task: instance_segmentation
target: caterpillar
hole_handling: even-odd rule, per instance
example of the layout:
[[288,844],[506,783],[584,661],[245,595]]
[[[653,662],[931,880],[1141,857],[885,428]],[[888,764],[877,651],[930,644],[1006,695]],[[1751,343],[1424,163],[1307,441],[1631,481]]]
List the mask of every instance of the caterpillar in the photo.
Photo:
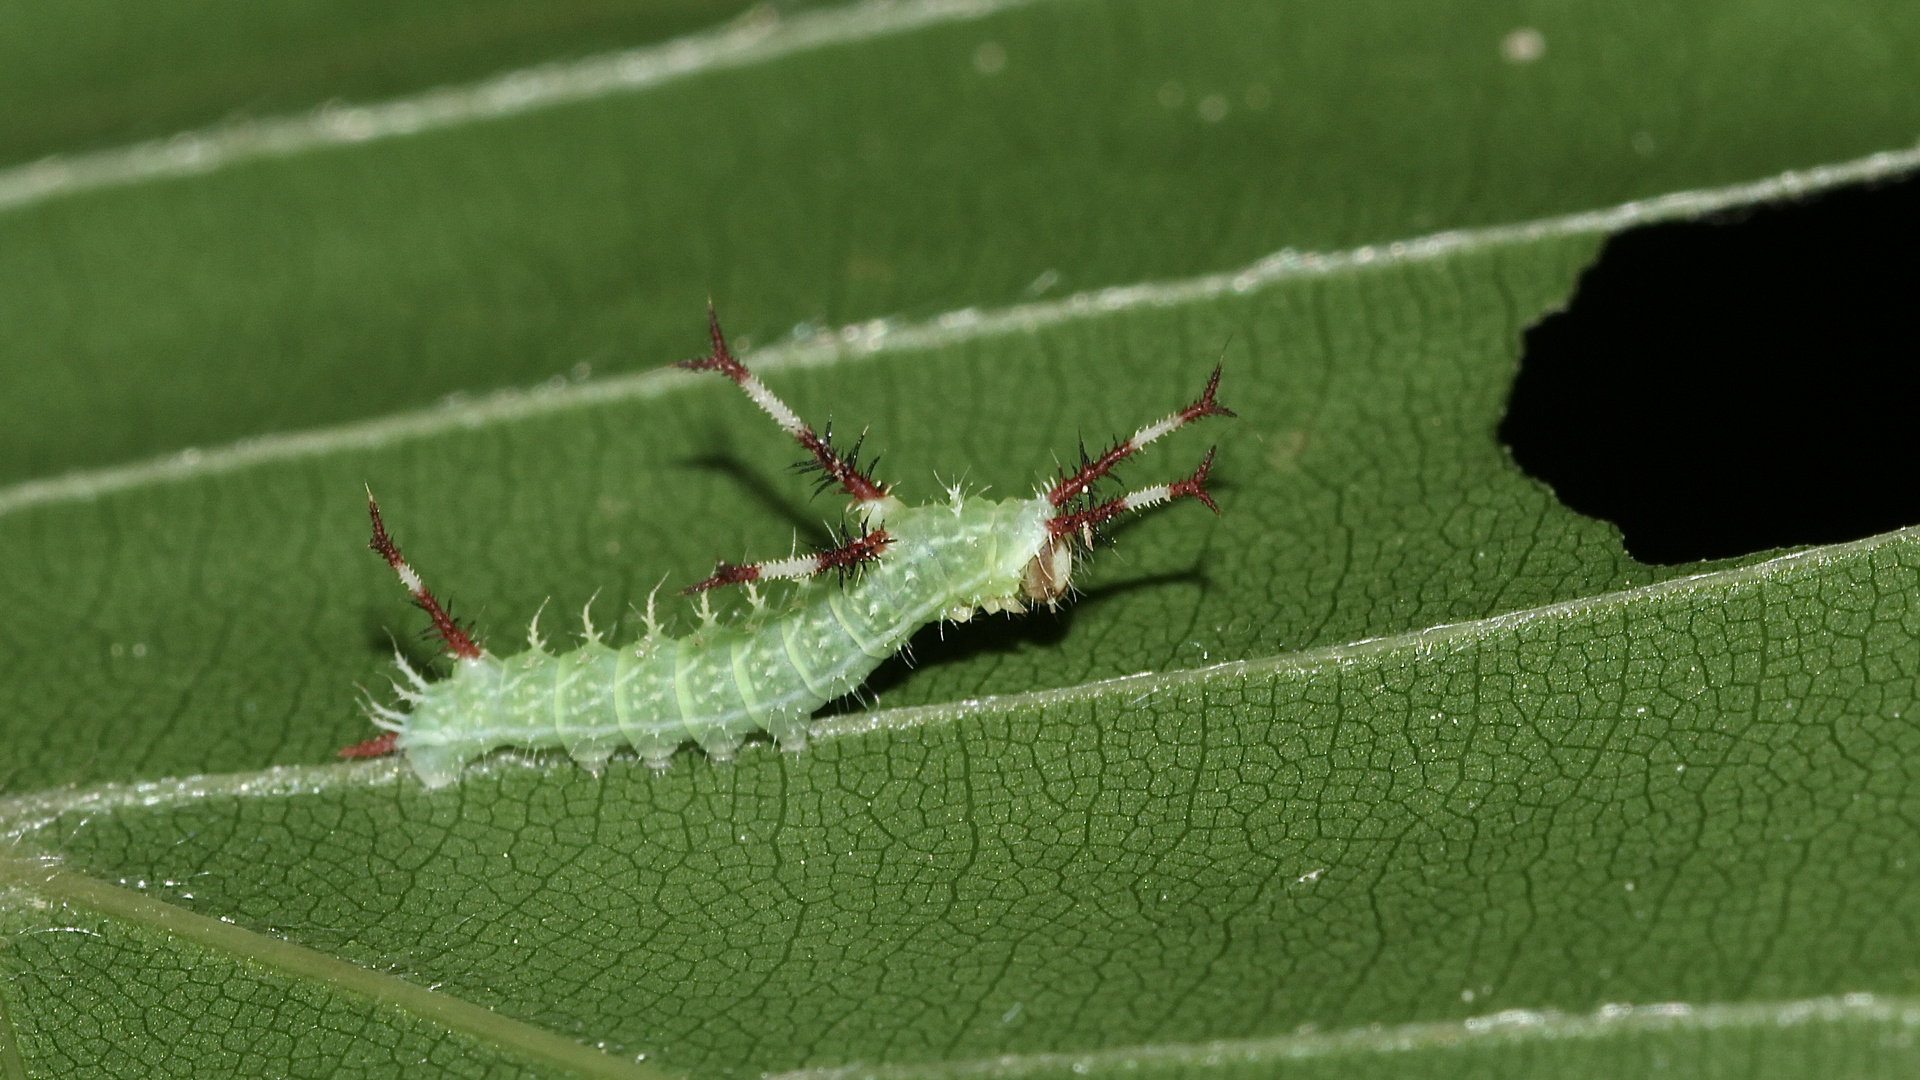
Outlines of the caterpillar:
[[[649,596],[643,637],[623,646],[608,644],[583,610],[584,643],[568,653],[549,653],[533,625],[527,652],[495,657],[455,620],[401,554],[368,490],[373,549],[394,571],[452,658],[452,675],[430,682],[400,655],[394,706],[367,700],[368,717],[383,733],[340,751],[342,757],[363,758],[402,752],[422,783],[433,789],[455,781],[467,763],[499,747],[562,748],[579,764],[596,772],[618,748],[628,747],[650,766],[663,769],[681,746],[692,741],[715,760],[729,760],[746,735],[766,731],[784,751],[805,748],[810,715],[825,703],[853,691],[921,627],[942,619],[961,622],[978,613],[1022,613],[1032,604],[1055,606],[1069,595],[1075,559],[1091,547],[1096,527],[1123,514],[1190,497],[1220,513],[1205,485],[1215,452],[1210,448],[1190,477],[1101,500],[1094,492],[1117,465],[1162,437],[1204,417],[1235,415],[1214,400],[1221,372],[1217,365],[1199,399],[1092,457],[1081,447],[1077,469],[1060,472],[1030,499],[991,500],[950,487],[946,501],[907,507],[859,461],[859,445],[844,454],[811,428],[730,353],[710,305],[710,353],[675,366],[725,375],[809,454],[799,467],[819,472],[822,491],[835,487],[851,501],[844,538],[833,548],[779,560],[737,565],[719,561],[711,575],[681,592],[701,594],[701,628],[684,638],[664,634]],[[719,624],[708,605],[708,589],[746,585],[754,612],[744,621]],[[799,583],[788,611],[772,617],[755,585],[773,580]],[[831,571],[839,581],[815,584]]]

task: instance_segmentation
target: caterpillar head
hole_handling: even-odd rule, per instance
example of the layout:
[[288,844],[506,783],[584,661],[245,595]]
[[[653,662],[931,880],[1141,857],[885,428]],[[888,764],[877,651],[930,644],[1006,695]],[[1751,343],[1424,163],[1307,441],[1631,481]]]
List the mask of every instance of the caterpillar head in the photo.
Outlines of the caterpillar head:
[[1028,562],[1022,579],[1021,594],[1027,601],[1054,606],[1069,592],[1074,563],[1073,540],[1072,536],[1057,536],[1049,535]]
[[[1091,547],[1097,526],[1116,516],[1185,497],[1193,497],[1218,513],[1218,508],[1204,487],[1214,454],[1210,449],[1190,478],[1133,491],[1121,497],[1077,510],[1060,509],[1054,494],[1069,489],[1067,499],[1087,485],[1074,483],[1090,469],[1060,482],[1033,501],[1029,521],[1036,525],[1026,546],[1028,554],[1018,578],[1018,588],[999,601],[981,605],[987,610],[1022,611],[1027,604],[1044,604],[1052,609],[1070,593],[1077,549]],[[1216,412],[1226,411],[1211,404],[1211,385],[1205,403]],[[1121,444],[1128,454],[1135,448]]]
[[[1085,490],[1087,484],[1079,480],[1095,466],[1084,467],[1081,473],[1055,484],[1054,488],[1035,501],[1052,515],[1045,518],[1043,534],[1026,565],[1021,581],[1021,594],[1027,601],[1055,606],[1070,590],[1075,558],[1075,546],[1091,547],[1097,525],[1122,514],[1144,509],[1183,497],[1193,497],[1218,514],[1220,510],[1204,487],[1215,451],[1210,449],[1191,477],[1173,483],[1156,485],[1078,510],[1058,509],[1061,503]],[[1147,442],[1138,435],[1104,457],[1117,457],[1134,452],[1133,441]],[[1206,397],[1197,405],[1205,405],[1212,414],[1232,415],[1211,402],[1213,386],[1210,382]]]

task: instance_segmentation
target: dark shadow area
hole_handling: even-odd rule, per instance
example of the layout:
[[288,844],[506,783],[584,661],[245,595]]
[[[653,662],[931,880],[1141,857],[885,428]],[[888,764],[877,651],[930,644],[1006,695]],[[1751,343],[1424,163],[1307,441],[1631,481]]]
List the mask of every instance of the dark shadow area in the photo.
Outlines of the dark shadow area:
[[[430,624],[411,634],[406,632],[404,621],[397,627],[390,621],[392,609],[368,607],[363,614],[363,639],[369,651],[384,659],[390,660],[398,653],[415,670],[432,680],[445,673],[446,649]],[[456,614],[455,619],[472,630],[468,620]],[[410,616],[414,610],[410,606],[406,611]]]
[[1104,599],[1171,583],[1204,583],[1205,575],[1197,568],[1179,572],[1153,575],[1114,583],[1079,594],[1071,602],[1051,611],[1042,606],[1023,615],[977,615],[965,623],[938,622],[924,627],[913,636],[906,648],[881,664],[856,693],[830,701],[814,714],[817,718],[864,711],[875,697],[881,697],[905,681],[916,668],[948,664],[985,654],[1011,655],[1027,645],[1043,648],[1057,644],[1068,635],[1077,612]]
[[966,623],[941,622],[925,626],[911,638],[907,647],[882,663],[868,678],[860,690],[829,702],[814,714],[820,717],[865,711],[876,697],[882,697],[905,681],[916,668],[944,665],[984,654],[1012,655],[1025,645],[1045,647],[1059,643],[1069,631],[1073,618],[1072,608],[1064,607],[1050,613],[1045,607],[1020,615],[976,615]]
[[1736,556],[1777,547],[1846,541],[1920,522],[1920,443],[1916,442],[1916,403],[1907,386],[1920,354],[1916,310],[1920,310],[1920,177],[1878,187],[1841,190],[1803,202],[1633,230],[1612,238],[1566,308],[1530,329],[1499,437],[1525,472],[1549,484],[1568,507],[1618,524],[1630,554],[1646,563],[1671,563]]
[[[834,541],[827,528],[827,520],[837,520],[836,513],[844,504],[837,492],[817,513],[804,498],[774,486],[765,476],[735,459],[724,455],[711,455],[681,461],[679,466],[718,474],[727,478],[757,501],[798,530],[802,543],[818,547],[831,547]],[[804,493],[811,482],[807,477],[791,481],[795,490]],[[761,556],[771,558],[779,555]]]

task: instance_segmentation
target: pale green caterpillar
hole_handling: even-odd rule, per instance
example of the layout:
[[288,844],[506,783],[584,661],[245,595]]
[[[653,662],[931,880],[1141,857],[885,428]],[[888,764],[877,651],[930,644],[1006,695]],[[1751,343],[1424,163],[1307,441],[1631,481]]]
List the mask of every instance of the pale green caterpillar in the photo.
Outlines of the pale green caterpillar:
[[[713,575],[685,591],[777,579],[801,581],[833,569],[842,581],[804,589],[787,614],[721,626],[704,613],[702,628],[684,639],[663,635],[649,599],[645,636],[631,645],[609,646],[587,622],[585,645],[563,654],[548,653],[534,634],[530,651],[504,658],[488,653],[448,615],[390,540],[370,493],[371,548],[383,556],[431,620],[455,661],[451,677],[429,683],[401,659],[403,709],[370,704],[371,720],[386,733],[341,751],[348,758],[401,752],[429,788],[453,782],[467,763],[499,747],[562,748],[581,765],[596,771],[619,747],[630,747],[651,766],[662,767],[689,740],[715,759],[729,759],[747,734],[764,730],[788,751],[805,747],[810,715],[828,701],[853,691],[921,627],[940,619],[964,621],[977,612],[1022,612],[1030,603],[1057,604],[1069,591],[1076,546],[1090,543],[1094,527],[1121,514],[1190,496],[1219,512],[1204,487],[1214,451],[1210,450],[1191,477],[1099,502],[1090,491],[1115,465],[1157,439],[1203,417],[1234,415],[1213,401],[1220,371],[1216,368],[1199,400],[1138,432],[1053,482],[1031,499],[990,500],[951,489],[948,501],[907,507],[857,464],[857,453],[839,454],[729,353],[710,310],[711,354],[678,366],[724,373],[807,450],[825,482],[849,495],[856,527],[838,548],[749,566],[719,563]],[[753,594],[756,615],[765,604]]]

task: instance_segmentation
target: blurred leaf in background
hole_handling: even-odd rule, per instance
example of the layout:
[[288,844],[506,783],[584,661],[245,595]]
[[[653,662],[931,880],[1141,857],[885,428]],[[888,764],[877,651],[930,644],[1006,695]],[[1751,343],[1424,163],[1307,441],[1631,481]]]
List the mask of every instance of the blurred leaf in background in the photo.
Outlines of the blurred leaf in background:
[[[1920,534],[1677,567],[1647,567],[1513,466],[1494,436],[1526,326],[1565,302],[1610,231],[1909,171],[1920,120],[1920,11],[1902,3],[1464,4],[898,0],[850,7],[465,3],[140,9],[99,0],[85,8],[0,7],[8,113],[0,132],[0,656],[0,823],[0,1076],[1007,1074],[1488,1075],[1894,1075],[1913,1071],[1920,996],[1913,749]],[[504,759],[430,795],[393,763],[324,764],[368,729],[354,702],[420,624],[364,545],[363,482],[377,489],[412,559],[505,652],[540,606],[625,613],[657,583],[818,538],[831,510],[784,470],[793,449],[729,388],[649,370],[698,350],[709,295],[771,383],[808,417],[866,429],[910,500],[954,479],[1017,495],[1073,452],[1183,402],[1223,352],[1233,425],[1175,437],[1129,476],[1169,477],[1217,437],[1220,519],[1180,506],[1122,528],[1063,612],[929,631],[795,757],[751,746],[734,765],[683,754],[668,771]]]

